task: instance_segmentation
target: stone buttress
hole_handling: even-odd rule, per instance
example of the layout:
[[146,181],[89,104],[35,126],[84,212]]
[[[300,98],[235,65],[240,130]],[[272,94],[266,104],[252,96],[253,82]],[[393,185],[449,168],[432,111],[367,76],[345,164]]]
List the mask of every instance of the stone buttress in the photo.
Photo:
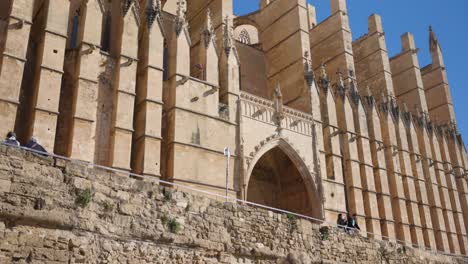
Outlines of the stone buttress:
[[134,130],[132,144],[131,168],[134,173],[156,177],[161,177],[161,143],[162,137],[161,130],[161,126],[163,103],[163,85],[165,48],[164,39],[165,35],[163,29],[161,1],[147,0],[141,2],[140,14],[141,20],[141,25],[139,31],[139,42],[137,74],[135,106],[134,119]]
[[20,100],[20,89],[26,61],[26,56],[28,48],[28,42],[32,25],[33,11],[34,6],[32,5],[30,0],[7,0],[0,3],[0,19],[1,23],[0,36],[0,113],[1,111],[0,122],[2,125],[0,129],[0,135],[3,137],[8,132],[14,130],[16,117]]

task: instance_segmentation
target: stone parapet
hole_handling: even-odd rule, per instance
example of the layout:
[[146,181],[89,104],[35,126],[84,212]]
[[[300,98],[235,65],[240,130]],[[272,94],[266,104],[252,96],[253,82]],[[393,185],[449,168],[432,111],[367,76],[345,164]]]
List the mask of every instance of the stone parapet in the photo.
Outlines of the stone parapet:
[[373,263],[384,261],[388,263],[398,263],[402,261],[409,263],[465,263],[466,258],[437,254],[365,238],[358,235],[351,235],[333,228],[326,229],[309,221],[249,206],[218,202],[209,198],[186,193],[151,183],[129,178],[128,175],[91,168],[84,163],[71,162],[56,158],[45,158],[14,148],[0,146],[0,225],[0,262],[9,263],[16,261],[56,263],[124,263],[192,263],[196,261],[212,263],[324,263],[350,262]]

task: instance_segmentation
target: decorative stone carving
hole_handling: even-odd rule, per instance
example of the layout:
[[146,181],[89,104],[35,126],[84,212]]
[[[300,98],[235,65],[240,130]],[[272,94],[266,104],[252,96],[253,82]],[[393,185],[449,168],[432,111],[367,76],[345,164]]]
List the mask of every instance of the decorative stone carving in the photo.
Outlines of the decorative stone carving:
[[312,65],[312,60],[311,62],[309,51],[305,51],[304,56],[304,74],[305,80],[306,80],[309,87],[311,87],[315,79],[313,70]]
[[162,26],[162,11],[161,0],[149,0],[147,3],[146,12],[146,16],[148,28],[152,29],[151,28],[155,21],[158,21]]
[[176,15],[174,19],[174,23],[176,35],[179,36],[183,29],[188,27],[188,25],[186,19],[186,1],[184,0],[178,0],[177,6],[178,4]]
[[122,13],[123,17],[125,17],[130,9],[132,9],[132,12],[134,16],[138,26],[140,25],[140,9],[139,2],[136,0],[122,0],[121,4],[122,6]]
[[337,82],[335,85],[335,95],[339,96],[343,99],[346,93],[346,87],[344,82],[343,75],[341,71],[338,71],[337,73],[338,79],[337,77]]
[[228,57],[231,51],[234,47],[234,34],[233,23],[232,18],[228,15],[226,15],[224,19],[223,32],[223,43],[225,52]]
[[212,18],[212,14],[210,9],[208,9],[207,12],[206,19],[205,28],[202,33],[202,35],[205,45],[205,47],[209,47],[210,44],[213,39],[215,41],[216,36],[214,30],[214,28]]
[[283,108],[283,96],[282,96],[280,84],[278,84],[274,92],[274,104],[275,108],[274,121],[275,123],[278,128],[278,132],[280,132],[281,131],[282,121],[285,118]]
[[330,84],[330,80],[326,71],[325,64],[322,63],[320,67],[320,74],[319,83],[318,83],[320,88],[326,93],[328,92]]

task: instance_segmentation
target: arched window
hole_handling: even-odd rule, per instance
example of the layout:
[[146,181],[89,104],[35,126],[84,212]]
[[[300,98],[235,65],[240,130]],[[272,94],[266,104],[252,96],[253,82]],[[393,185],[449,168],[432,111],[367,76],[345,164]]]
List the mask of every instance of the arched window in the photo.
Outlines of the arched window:
[[250,36],[248,32],[246,32],[248,31],[244,29],[240,32],[239,37],[239,41],[242,43],[247,44],[251,44]]

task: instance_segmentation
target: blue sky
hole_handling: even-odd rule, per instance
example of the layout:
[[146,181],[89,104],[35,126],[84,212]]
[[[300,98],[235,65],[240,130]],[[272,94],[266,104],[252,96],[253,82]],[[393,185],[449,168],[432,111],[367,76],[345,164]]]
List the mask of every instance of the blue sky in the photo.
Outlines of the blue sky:
[[[450,0],[446,1],[436,0],[348,0],[348,11],[354,39],[367,33],[367,17],[374,13],[381,15],[386,36],[388,52],[391,57],[401,51],[400,36],[407,31],[414,34],[417,47],[420,48],[419,57],[420,66],[423,67],[431,62],[429,51],[428,26],[432,25],[442,47],[454,104],[458,126],[463,136],[464,140],[468,145],[468,69],[465,69],[468,62],[468,0]],[[258,10],[259,0],[234,0],[235,13],[239,15]],[[317,8],[317,16],[319,22],[330,15],[330,9],[329,0],[307,0]]]

